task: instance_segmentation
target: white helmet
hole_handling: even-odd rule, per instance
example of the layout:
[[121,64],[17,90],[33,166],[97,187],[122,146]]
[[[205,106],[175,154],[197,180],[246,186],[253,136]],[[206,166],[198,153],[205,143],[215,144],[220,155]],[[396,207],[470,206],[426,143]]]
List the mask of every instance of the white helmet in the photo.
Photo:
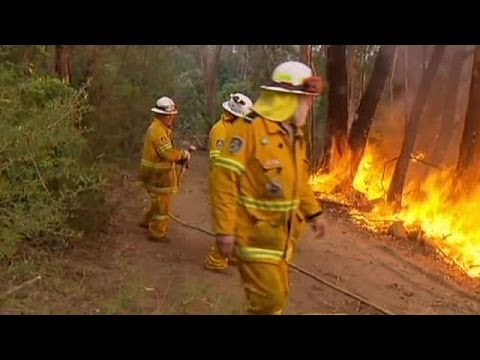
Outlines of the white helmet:
[[321,93],[323,89],[323,80],[319,77],[314,77],[312,69],[308,66],[300,62],[294,61],[289,61],[281,64],[274,69],[272,76],[272,83],[260,87],[261,88],[274,91],[291,93],[309,95],[317,95]]
[[242,117],[247,115],[250,112],[253,105],[252,101],[246,96],[240,93],[236,93],[234,94],[230,94],[230,99],[222,104],[223,108],[230,113],[238,117]]
[[177,114],[178,112],[175,104],[171,98],[165,96],[160,98],[156,101],[156,103],[155,107],[151,108],[151,111],[158,114]]

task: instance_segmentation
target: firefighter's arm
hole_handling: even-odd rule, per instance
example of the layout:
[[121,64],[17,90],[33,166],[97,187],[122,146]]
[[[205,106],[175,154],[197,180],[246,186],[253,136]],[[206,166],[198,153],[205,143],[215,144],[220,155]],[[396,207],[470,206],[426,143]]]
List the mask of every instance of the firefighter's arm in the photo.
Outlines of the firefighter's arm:
[[211,130],[209,134],[209,155],[211,160],[215,160],[220,154],[221,150],[221,147],[218,147],[217,141],[222,139],[219,139],[218,128],[214,125]]
[[251,137],[251,130],[249,124],[243,121],[237,121],[233,126],[226,140],[225,145],[216,159],[213,169],[211,184],[212,196],[212,207],[215,224],[215,231],[217,235],[235,235],[236,223],[236,218],[238,203],[239,191],[238,193],[240,179],[245,173],[249,154],[253,145]]
[[308,162],[305,158],[302,162],[302,173],[301,182],[299,185],[300,189],[299,194],[300,206],[300,210],[304,216],[306,220],[310,222],[318,218],[323,212],[322,208],[319,203],[315,197],[314,193],[309,183],[309,175],[310,171]]
[[308,223],[310,224],[313,231],[315,239],[321,239],[325,234],[325,224],[322,216],[323,211],[320,205],[317,201],[315,197],[314,193],[309,183],[309,177],[310,171],[308,162],[305,158],[302,162],[303,168],[302,181],[300,185],[300,209]]
[[177,162],[188,157],[188,151],[184,150],[175,149],[171,141],[166,134],[166,133],[160,130],[154,129],[151,134],[153,143],[156,150],[159,156],[169,161],[173,162]]

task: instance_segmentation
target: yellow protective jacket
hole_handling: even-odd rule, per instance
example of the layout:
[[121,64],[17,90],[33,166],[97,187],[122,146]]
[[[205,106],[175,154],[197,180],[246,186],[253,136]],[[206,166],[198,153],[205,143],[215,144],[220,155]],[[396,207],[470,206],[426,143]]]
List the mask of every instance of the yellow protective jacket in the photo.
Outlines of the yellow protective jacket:
[[271,121],[257,116],[254,120],[238,119],[232,126],[224,148],[216,159],[212,175],[212,203],[216,234],[221,235],[236,235],[236,256],[246,261],[277,263],[283,260],[289,260],[291,256],[305,221],[312,220],[323,212],[308,183],[309,175],[309,166],[306,154],[306,141],[301,131],[292,139],[280,123]]
[[173,146],[172,135],[172,130],[164,124],[159,119],[155,119],[151,124],[148,129],[145,137],[143,153],[139,171],[139,179],[144,185],[149,192],[160,194],[165,193],[173,193],[177,191],[177,177],[175,163],[183,158],[182,150],[175,149]]
[[210,158],[212,162],[220,155],[221,150],[223,147],[228,133],[232,126],[232,122],[230,121],[231,117],[223,113],[220,119],[217,123],[213,124],[215,125],[211,128],[209,135],[209,142]]

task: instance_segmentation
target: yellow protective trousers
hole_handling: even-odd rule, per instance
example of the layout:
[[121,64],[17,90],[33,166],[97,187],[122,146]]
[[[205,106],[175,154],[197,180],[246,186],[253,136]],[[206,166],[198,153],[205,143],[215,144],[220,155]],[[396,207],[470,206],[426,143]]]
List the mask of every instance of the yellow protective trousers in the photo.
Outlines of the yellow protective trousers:
[[286,307],[290,288],[287,262],[283,261],[277,264],[266,263],[248,262],[240,261],[239,266],[241,277],[247,300],[247,313],[259,315],[281,315]]
[[206,256],[204,265],[208,269],[216,271],[221,270],[225,270],[228,268],[229,264],[228,259],[223,256],[215,242],[209,249]]
[[146,227],[148,226],[149,234],[152,239],[159,239],[163,238],[167,235],[170,225],[170,219],[169,215],[173,194],[170,193],[160,194],[149,192],[150,200],[150,207],[145,214],[141,224]]

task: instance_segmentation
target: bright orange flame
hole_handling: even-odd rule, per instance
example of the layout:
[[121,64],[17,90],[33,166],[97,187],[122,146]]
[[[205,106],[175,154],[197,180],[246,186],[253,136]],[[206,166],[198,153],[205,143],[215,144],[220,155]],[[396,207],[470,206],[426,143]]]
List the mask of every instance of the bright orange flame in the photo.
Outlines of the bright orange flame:
[[[420,229],[425,233],[426,239],[438,248],[440,252],[463,269],[472,277],[480,277],[480,222],[477,217],[480,212],[480,184],[474,192],[462,197],[452,200],[451,194],[453,174],[453,169],[432,171],[424,182],[412,181],[405,187],[402,203],[402,209],[395,213],[385,202],[379,202],[371,212],[361,214],[362,218],[369,228],[380,230],[380,225],[386,222],[401,221],[407,230]],[[391,179],[395,162],[385,157],[376,147],[368,145],[353,182],[354,189],[364,194],[370,201],[385,198]],[[351,156],[349,154],[340,161],[330,174],[319,174],[312,177],[311,182],[313,189],[328,197],[334,197],[339,198],[339,193],[335,194],[333,190],[341,190],[347,180],[348,168]],[[413,159],[423,159],[426,154],[416,154]],[[352,211],[352,215],[359,216],[358,211]]]
[[[379,151],[372,146],[368,146],[365,152],[353,181],[353,187],[355,190],[365,194],[368,200],[375,200],[383,197],[388,189],[393,171],[393,165],[392,161],[383,161]],[[331,156],[338,161],[328,174],[322,171],[317,175],[311,178],[310,183],[314,190],[325,196],[341,192],[349,183],[350,166],[352,159],[352,153],[348,150],[345,155],[341,157],[335,153]]]
[[360,163],[359,168],[353,181],[353,186],[355,190],[365,194],[368,200],[373,200],[383,198],[388,190],[393,172],[393,165],[392,161],[388,161],[383,160],[378,150],[376,150],[373,146],[369,146],[366,150],[364,155]]
[[[480,186],[473,193],[454,200],[450,198],[454,173],[453,168],[432,173],[421,185],[410,183],[403,201],[403,208],[398,215],[406,227],[419,226],[431,240],[444,254],[467,272],[472,277],[480,277],[480,223],[476,217],[480,209]],[[410,191],[416,189],[418,192]]]

